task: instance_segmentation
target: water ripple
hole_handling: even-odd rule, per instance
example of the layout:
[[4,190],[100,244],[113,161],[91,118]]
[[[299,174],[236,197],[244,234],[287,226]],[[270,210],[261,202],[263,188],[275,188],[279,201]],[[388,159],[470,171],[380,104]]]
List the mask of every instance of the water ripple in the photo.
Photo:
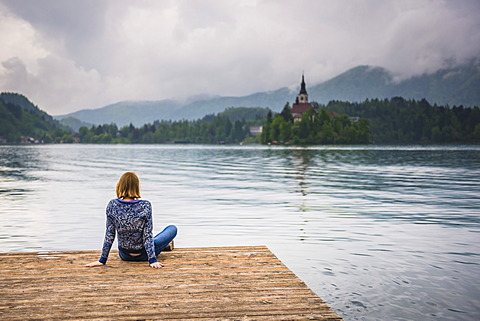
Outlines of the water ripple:
[[347,320],[412,319],[475,320],[479,310],[480,292],[474,281],[480,272],[480,252],[478,246],[480,227],[480,146],[342,146],[294,147],[114,145],[49,145],[43,146],[0,146],[0,246],[2,251],[99,249],[103,238],[105,202],[114,197],[114,185],[123,171],[132,170],[139,174],[142,184],[142,196],[153,203],[155,231],[172,222],[180,227],[178,243],[181,247],[196,246],[249,245],[267,244],[274,253]]

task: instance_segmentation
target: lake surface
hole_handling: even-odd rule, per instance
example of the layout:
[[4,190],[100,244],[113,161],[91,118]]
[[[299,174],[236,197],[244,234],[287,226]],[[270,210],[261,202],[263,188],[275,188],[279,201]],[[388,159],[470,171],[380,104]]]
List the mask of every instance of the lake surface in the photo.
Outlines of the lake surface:
[[480,314],[480,146],[401,146],[327,146],[304,148],[251,146],[142,145],[45,145],[41,146],[0,146],[0,252],[55,250],[100,250],[103,241],[106,203],[115,196],[115,185],[123,171],[136,171],[140,178],[143,198],[152,201],[155,232],[170,224],[178,225],[177,247],[244,245],[265,245],[346,320],[479,320]]

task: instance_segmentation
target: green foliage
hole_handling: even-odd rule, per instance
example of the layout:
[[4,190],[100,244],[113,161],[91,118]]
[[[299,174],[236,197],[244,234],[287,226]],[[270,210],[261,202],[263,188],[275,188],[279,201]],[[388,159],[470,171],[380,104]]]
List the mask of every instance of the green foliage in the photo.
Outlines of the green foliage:
[[438,143],[480,143],[480,140],[475,130],[480,123],[480,111],[479,107],[466,108],[462,106],[450,108],[443,106],[430,105],[425,99],[419,101],[411,100],[406,100],[400,97],[395,97],[389,100],[368,99],[361,103],[355,103],[332,101],[324,108],[342,114],[347,114],[368,119],[371,125],[371,133],[372,139],[375,143],[384,144]]
[[[131,124],[120,128],[115,123],[80,127],[75,135],[21,95],[2,92],[0,96],[0,141],[11,143],[42,141],[46,143],[70,143],[74,142],[107,144],[112,143],[161,143],[182,142],[208,144],[225,143],[247,143],[334,144],[363,144],[372,142],[380,144],[451,143],[480,143],[480,111],[479,107],[467,108],[460,106],[451,108],[443,106],[430,105],[425,99],[418,101],[405,99],[398,97],[383,100],[375,99],[357,103],[332,101],[326,106],[313,103],[314,108],[307,111],[299,122],[293,122],[290,105],[286,104],[280,113],[274,115],[270,109],[260,108],[230,108],[218,114],[209,114],[198,120],[192,121],[157,121],[137,128]],[[249,127],[263,125],[263,131],[259,137],[250,136]]]
[[[137,128],[131,124],[118,129],[115,124],[97,126],[93,125],[90,129],[84,126],[79,129],[79,134],[80,142],[85,143],[143,143],[147,144],[160,143],[191,143],[206,144],[227,143],[254,142],[255,138],[251,137],[249,131],[249,126],[259,121],[258,116],[259,109],[253,109],[250,114],[247,109],[241,108],[237,109],[233,108],[217,115],[207,115],[203,119],[194,121],[156,121],[152,124],[146,124]],[[250,120],[241,119],[238,115],[243,115]],[[237,120],[232,121],[230,117]]]
[[269,108],[251,107],[231,107],[220,113],[217,115],[227,116],[232,123],[241,120],[245,120],[251,125],[262,125],[269,111]]
[[29,102],[24,96],[15,94],[8,94],[2,93],[0,96],[0,137],[8,143],[35,142],[44,142],[48,143],[57,141],[61,142],[63,137],[70,139],[67,135],[71,134],[69,131],[62,127],[59,123],[55,121],[48,115]]
[[366,144],[370,142],[370,125],[368,120],[364,119],[357,121],[349,119],[347,115],[336,115],[331,113],[324,109],[318,110],[315,108],[311,108],[303,114],[300,121],[294,122],[291,113],[290,107],[287,103],[281,113],[269,118],[263,128],[261,139],[261,143],[266,144],[270,143],[277,144],[281,144],[285,143],[301,145],[324,144]]
[[83,122],[73,117],[67,117],[59,120],[59,123],[64,126],[69,128],[74,132],[78,132],[80,127],[84,126],[88,127],[92,126],[92,124]]
[[44,121],[56,127],[60,127],[61,126],[59,122],[53,119],[53,117],[49,115],[45,112],[41,110],[36,106],[32,103],[24,96],[20,94],[4,92],[0,94],[0,100],[9,105],[13,105],[19,107],[24,111],[26,111],[36,115]]

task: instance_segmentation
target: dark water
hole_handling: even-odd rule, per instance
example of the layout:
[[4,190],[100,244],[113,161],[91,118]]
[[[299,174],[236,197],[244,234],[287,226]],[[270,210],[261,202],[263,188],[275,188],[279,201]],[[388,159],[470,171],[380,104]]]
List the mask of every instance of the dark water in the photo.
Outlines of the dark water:
[[153,203],[155,230],[160,230],[164,225],[174,223],[180,228],[176,247],[243,245],[266,245],[290,268],[346,320],[480,320],[480,147],[471,146],[449,147],[390,146],[290,148],[209,146],[53,145],[49,146],[0,146],[0,252],[24,251],[101,249],[104,230],[104,210],[108,200],[114,197],[114,187],[120,175],[127,170],[137,171],[142,183],[142,196]]

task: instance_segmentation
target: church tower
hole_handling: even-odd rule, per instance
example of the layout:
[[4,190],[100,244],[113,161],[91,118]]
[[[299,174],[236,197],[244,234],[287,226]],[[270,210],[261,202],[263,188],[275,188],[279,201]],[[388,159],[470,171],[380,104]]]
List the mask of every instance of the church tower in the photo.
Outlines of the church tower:
[[308,103],[308,94],[306,90],[306,86],[304,78],[304,76],[302,73],[302,79],[300,91],[297,97],[297,99],[296,103]]
[[299,95],[298,93],[295,103],[292,105],[292,109],[291,111],[293,118],[295,122],[300,121],[303,114],[308,110],[313,107],[308,101],[308,95],[304,78],[304,76],[302,73],[302,78]]

